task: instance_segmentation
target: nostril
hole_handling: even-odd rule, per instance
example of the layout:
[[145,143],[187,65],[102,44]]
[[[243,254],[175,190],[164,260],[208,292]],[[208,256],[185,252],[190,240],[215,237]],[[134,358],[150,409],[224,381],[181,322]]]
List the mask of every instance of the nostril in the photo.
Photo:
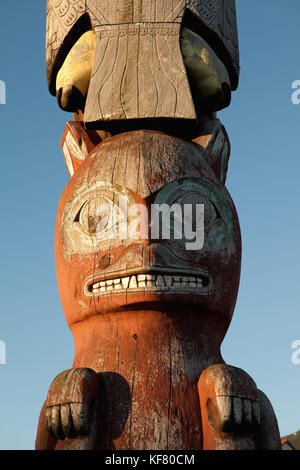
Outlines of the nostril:
[[226,107],[230,105],[231,101],[231,89],[228,83],[224,82],[222,84],[222,91],[223,95],[224,103]]
[[61,106],[62,90],[62,89],[61,87],[56,93],[57,102],[59,106],[60,108]]
[[111,259],[110,255],[106,254],[100,260],[97,265],[98,268],[104,269],[108,267],[111,263]]
[[73,86],[69,85],[62,88],[61,101],[61,106],[63,109],[67,109],[72,103],[72,99],[74,94]]
[[79,110],[84,111],[85,99],[81,93],[76,87],[71,85],[66,86],[62,87],[57,91],[57,101],[59,106],[62,110],[70,112],[74,112]]

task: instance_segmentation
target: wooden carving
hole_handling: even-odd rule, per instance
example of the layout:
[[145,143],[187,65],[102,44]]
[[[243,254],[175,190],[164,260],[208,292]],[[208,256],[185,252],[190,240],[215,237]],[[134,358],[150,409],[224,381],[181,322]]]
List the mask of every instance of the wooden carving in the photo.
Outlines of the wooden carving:
[[[192,133],[197,134],[197,117],[208,110],[215,111],[228,105],[230,101],[230,90],[237,87],[239,70],[237,36],[234,2],[222,0],[214,3],[202,1],[145,0],[141,2],[136,0],[106,1],[93,0],[67,1],[48,0],[47,59],[48,80],[51,93],[58,96],[59,103],[63,109],[70,111],[81,109],[84,113],[84,121],[89,127],[107,129],[113,132],[128,129],[135,129],[142,121],[147,128],[157,128],[157,119],[172,120],[182,120],[185,128],[192,127]],[[69,68],[85,70],[89,87],[81,87]],[[61,68],[65,69],[70,83],[57,76]],[[84,47],[91,52],[84,59],[81,52]],[[90,31],[86,45],[82,36]],[[172,121],[169,127],[178,125]],[[91,71],[89,63],[93,64]]]
[[225,130],[214,111],[229,104],[231,90],[236,89],[238,77],[238,53],[234,0],[181,0],[106,1],[48,0],[47,61],[50,89],[63,109],[74,111],[75,120],[66,125],[61,144],[70,179],[60,199],[55,234],[55,253],[58,285],[63,309],[75,343],[75,356],[72,368],[59,374],[51,384],[40,418],[36,442],[36,449],[153,450],[237,450],[280,449],[280,440],[276,417],[269,401],[245,371],[226,364],[221,355],[220,348],[231,321],[239,288],[241,256],[241,234],[235,206],[225,186],[231,144]]

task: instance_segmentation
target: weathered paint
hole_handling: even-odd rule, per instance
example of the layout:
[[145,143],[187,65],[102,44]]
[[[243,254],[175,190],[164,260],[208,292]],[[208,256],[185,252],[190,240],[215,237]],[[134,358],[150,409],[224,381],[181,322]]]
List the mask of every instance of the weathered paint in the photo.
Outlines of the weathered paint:
[[[232,318],[239,285],[241,254],[241,238],[237,213],[225,184],[231,145],[225,130],[212,111],[229,104],[231,90],[237,86],[239,68],[234,0],[207,1],[181,0],[175,4],[170,0],[128,0],[105,2],[76,0],[59,2],[48,0],[47,63],[50,89],[54,94],[57,75],[59,105],[75,110],[75,123],[68,123],[62,139],[62,148],[71,179],[62,194],[58,208],[55,241],[57,277],[62,306],[75,343],[75,355],[72,369],[62,372],[52,382],[40,418],[36,443],[36,449],[195,450],[279,449],[280,441],[276,417],[269,401],[244,371],[225,364],[219,350]],[[203,240],[193,249],[187,249],[187,240],[179,237],[156,238],[150,216],[153,205],[182,208],[186,205],[195,208],[200,201],[204,211]],[[139,207],[139,229],[125,237],[107,237],[108,223],[98,230],[103,213],[97,210],[103,204],[114,213],[109,231],[135,220],[134,208]],[[88,95],[84,111],[81,101]]]
[[[231,90],[237,88],[239,68],[237,28],[234,0],[222,0],[212,4],[205,1],[181,0],[175,3],[171,0],[112,0],[108,3],[97,0],[65,0],[61,4],[53,0],[47,0],[47,30],[46,51],[49,86],[51,93],[57,95],[60,106],[67,110],[84,109],[84,121],[94,127],[124,131],[124,121],[145,119],[150,120],[167,119],[191,120],[189,126],[197,127],[198,116],[204,112],[221,109],[229,105]],[[161,122],[161,130],[166,130]]]

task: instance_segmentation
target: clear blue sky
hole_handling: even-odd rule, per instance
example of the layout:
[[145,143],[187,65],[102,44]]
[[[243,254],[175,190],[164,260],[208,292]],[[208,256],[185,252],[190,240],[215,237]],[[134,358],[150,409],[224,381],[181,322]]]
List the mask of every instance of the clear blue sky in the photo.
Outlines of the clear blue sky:
[[[237,0],[241,63],[240,87],[234,94],[231,107],[219,114],[228,131],[232,144],[232,151],[227,186],[238,208],[243,238],[243,260],[240,290],[234,318],[222,348],[224,360],[247,371],[271,400],[279,421],[281,436],[300,429],[299,391],[300,387],[300,367],[291,363],[292,342],[300,338],[300,264],[299,253],[300,227],[299,212],[300,190],[300,107],[291,103],[292,81],[300,79],[299,28],[300,4],[298,0],[255,0],[249,1]],[[58,294],[54,261],[54,228],[58,200],[68,178],[59,144],[65,123],[72,117],[57,108],[55,99],[48,94],[45,70],[45,18],[46,0],[33,2],[2,2],[0,14],[0,77],[7,85],[7,105],[0,105],[1,207],[1,225],[0,238],[1,254],[0,287],[1,291],[0,340],[5,341],[7,350],[7,364],[0,366],[0,449],[33,449],[38,417],[52,379],[60,372],[73,366],[73,340],[65,321]]]

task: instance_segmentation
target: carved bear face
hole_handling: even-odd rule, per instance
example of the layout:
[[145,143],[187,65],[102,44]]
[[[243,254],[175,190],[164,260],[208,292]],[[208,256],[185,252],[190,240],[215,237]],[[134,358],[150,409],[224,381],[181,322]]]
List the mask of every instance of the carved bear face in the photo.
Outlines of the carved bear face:
[[159,309],[190,308],[218,315],[222,318],[221,323],[228,325],[231,319],[238,289],[240,270],[241,244],[238,218],[232,201],[227,191],[217,178],[202,154],[201,147],[162,134],[142,131],[120,135],[107,139],[97,147],[76,172],[64,190],[59,204],[56,233],[56,257],[58,284],[65,314],[69,324],[96,315],[132,309]]

